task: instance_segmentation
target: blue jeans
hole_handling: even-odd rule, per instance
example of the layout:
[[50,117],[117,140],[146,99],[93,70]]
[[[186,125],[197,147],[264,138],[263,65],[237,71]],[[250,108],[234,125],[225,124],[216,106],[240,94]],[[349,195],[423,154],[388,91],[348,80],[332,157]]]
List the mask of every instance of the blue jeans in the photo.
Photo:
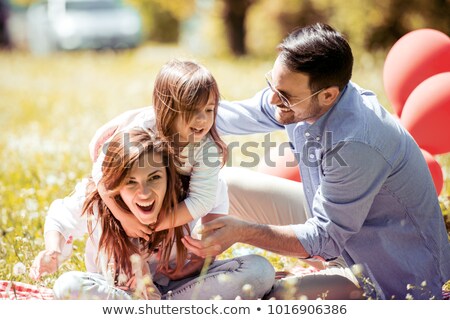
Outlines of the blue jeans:
[[[239,295],[243,299],[257,299],[261,298],[270,291],[274,283],[275,273],[273,266],[263,257],[256,255],[249,255],[226,260],[218,260],[213,262],[208,269],[207,273],[201,276],[191,277],[176,281],[170,281],[167,286],[156,285],[164,299],[185,300],[196,299],[205,300],[219,297],[226,300],[236,299]],[[101,274],[75,271],[62,274],[56,281],[53,289],[56,299],[101,299],[124,300],[132,299],[130,293],[110,285]]]

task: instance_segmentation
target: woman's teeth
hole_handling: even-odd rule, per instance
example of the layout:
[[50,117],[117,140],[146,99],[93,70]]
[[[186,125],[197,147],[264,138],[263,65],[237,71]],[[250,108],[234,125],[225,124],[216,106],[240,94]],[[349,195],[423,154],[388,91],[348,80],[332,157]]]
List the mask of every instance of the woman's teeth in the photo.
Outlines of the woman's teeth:
[[153,207],[154,203],[153,201],[152,203],[148,204],[136,204],[141,210],[146,211],[151,211]]

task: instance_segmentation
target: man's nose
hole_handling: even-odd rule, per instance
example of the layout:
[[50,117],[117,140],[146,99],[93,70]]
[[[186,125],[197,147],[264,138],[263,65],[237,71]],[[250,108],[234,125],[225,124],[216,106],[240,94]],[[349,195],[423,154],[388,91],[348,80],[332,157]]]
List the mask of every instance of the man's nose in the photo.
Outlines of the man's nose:
[[278,95],[277,93],[276,95],[276,93],[272,91],[270,94],[269,100],[270,104],[274,105],[278,105],[282,104],[282,102]]

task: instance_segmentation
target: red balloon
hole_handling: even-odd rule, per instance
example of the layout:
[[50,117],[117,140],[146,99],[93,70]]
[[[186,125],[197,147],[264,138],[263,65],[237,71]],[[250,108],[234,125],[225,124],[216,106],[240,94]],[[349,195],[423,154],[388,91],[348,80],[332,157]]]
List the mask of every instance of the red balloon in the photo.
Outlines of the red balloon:
[[278,147],[271,149],[271,150],[260,163],[258,167],[258,171],[267,174],[287,179],[294,181],[301,182],[301,179],[299,171],[298,162],[295,158],[294,153],[288,148],[281,149]]
[[421,148],[426,150],[434,155],[450,152],[450,132],[449,128],[450,116],[450,72],[445,72],[431,77],[420,84],[411,94],[405,104],[401,117],[401,121],[404,126],[411,134]]
[[391,49],[388,54],[385,61],[383,74],[384,86],[387,96],[393,108],[398,115],[401,116],[403,107],[408,97],[417,86],[426,79],[436,74],[450,71],[450,38],[445,34],[439,31],[431,29],[420,29],[409,33],[398,40]]
[[421,150],[423,155],[426,161],[432,177],[433,179],[437,194],[438,196],[441,192],[443,187],[443,175],[441,167],[439,164],[432,155],[428,152],[422,149]]

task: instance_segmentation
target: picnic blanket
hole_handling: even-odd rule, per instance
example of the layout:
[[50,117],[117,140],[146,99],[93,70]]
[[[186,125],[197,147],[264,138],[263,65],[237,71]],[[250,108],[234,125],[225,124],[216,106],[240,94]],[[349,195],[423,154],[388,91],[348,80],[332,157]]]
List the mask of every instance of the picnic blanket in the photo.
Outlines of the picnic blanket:
[[33,285],[19,282],[0,280],[0,299],[13,300],[52,300],[54,297],[52,289],[40,286]]

